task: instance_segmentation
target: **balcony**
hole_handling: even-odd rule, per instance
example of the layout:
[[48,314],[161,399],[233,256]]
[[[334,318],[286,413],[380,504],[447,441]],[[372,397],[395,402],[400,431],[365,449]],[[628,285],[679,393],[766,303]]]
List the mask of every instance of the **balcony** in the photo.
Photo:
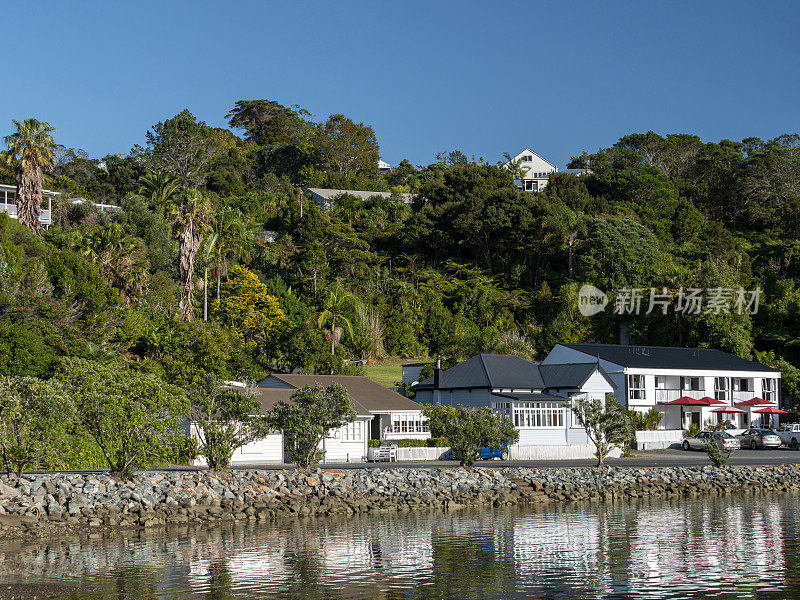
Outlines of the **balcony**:
[[685,396],[688,397],[698,399],[702,398],[708,395],[705,390],[693,390],[667,389],[660,388],[655,390],[655,399],[657,404],[664,404]]
[[[0,212],[6,212],[12,219],[17,219],[17,210],[15,197],[16,195],[16,190],[15,186],[1,184],[0,187]],[[42,207],[40,208],[39,221],[46,228],[52,224],[52,198],[59,195],[60,193],[42,189]]]

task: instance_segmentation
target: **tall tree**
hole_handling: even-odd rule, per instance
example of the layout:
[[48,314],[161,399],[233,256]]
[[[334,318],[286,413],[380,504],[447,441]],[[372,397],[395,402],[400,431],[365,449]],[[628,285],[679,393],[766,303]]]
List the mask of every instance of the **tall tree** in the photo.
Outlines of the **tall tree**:
[[190,189],[183,194],[180,201],[171,205],[168,213],[173,225],[173,234],[179,243],[179,264],[182,287],[181,297],[179,308],[182,320],[189,321],[193,320],[193,312],[192,301],[196,258],[204,238],[210,229],[210,209],[208,203],[197,189]]
[[[353,300],[352,295],[340,289],[337,284],[336,290],[329,291],[324,303],[323,308],[318,318],[318,325],[321,329],[326,323],[330,323],[330,328],[326,335],[328,336],[331,347],[331,355],[335,355],[335,345],[341,340],[342,334],[342,328],[338,323],[345,325],[352,340],[353,332],[352,325],[349,319],[344,315],[349,302]],[[331,363],[331,374],[333,374],[333,363]]]
[[357,123],[341,114],[333,114],[320,127],[318,144],[326,169],[331,172],[346,175],[361,173],[369,175],[377,172],[377,165],[379,157],[379,145],[374,131],[371,126],[361,123]]
[[44,173],[52,168],[55,162],[55,152],[56,144],[52,135],[56,130],[48,123],[29,118],[23,121],[11,120],[18,130],[3,139],[9,148],[4,154],[4,162],[16,169],[16,200],[18,220],[32,231],[38,234],[40,227],[39,219]]
[[314,127],[313,123],[307,119],[311,113],[297,105],[285,106],[273,100],[261,99],[257,100],[239,100],[226,116],[231,127],[244,129],[246,133],[246,139],[260,145],[288,144],[303,148],[307,146]]

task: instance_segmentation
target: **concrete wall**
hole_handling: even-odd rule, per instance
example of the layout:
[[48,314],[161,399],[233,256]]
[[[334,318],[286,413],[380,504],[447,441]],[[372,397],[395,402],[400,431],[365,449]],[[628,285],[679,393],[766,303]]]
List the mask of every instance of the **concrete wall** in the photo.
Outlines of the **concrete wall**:
[[[509,447],[510,459],[515,460],[547,460],[590,459],[594,459],[595,446],[589,442],[585,444],[575,444],[555,446],[523,445],[513,445]],[[619,457],[621,453],[620,449],[616,449],[609,455],[612,457]]]
[[654,431],[636,431],[635,433],[637,450],[652,450],[669,448],[676,445],[680,445],[683,439],[683,430],[656,430]]

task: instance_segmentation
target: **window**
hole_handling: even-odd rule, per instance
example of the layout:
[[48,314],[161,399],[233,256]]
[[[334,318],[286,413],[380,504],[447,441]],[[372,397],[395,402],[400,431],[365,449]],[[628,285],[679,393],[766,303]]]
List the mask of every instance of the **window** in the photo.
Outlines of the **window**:
[[424,433],[429,431],[429,426],[426,418],[423,417],[421,413],[394,413],[392,417],[392,422],[391,433]]
[[700,377],[681,377],[681,389],[689,391],[700,391]]
[[752,384],[749,379],[743,378],[735,378],[732,380],[733,390],[736,391],[752,392]]
[[511,402],[494,402],[493,407],[494,411],[498,413],[507,416],[510,420],[511,414]]
[[533,158],[533,156],[531,155],[526,155],[522,157],[522,161],[525,162],[532,162]]
[[773,402],[777,402],[776,393],[777,387],[775,379],[763,379],[762,382],[763,399],[767,401]]
[[348,423],[336,430],[335,438],[346,442],[363,441],[363,428],[361,422],[357,421]]
[[727,403],[728,399],[728,379],[724,377],[715,377],[715,399],[722,401]]
[[645,375],[628,375],[628,400],[636,400],[645,399]]
[[559,403],[549,402],[516,402],[513,406],[513,422],[515,427],[525,428],[564,427],[564,413],[565,409]]

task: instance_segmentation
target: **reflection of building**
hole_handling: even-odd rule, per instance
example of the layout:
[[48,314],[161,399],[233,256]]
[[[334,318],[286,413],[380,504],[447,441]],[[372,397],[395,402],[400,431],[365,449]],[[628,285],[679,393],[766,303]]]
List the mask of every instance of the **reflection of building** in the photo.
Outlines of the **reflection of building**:
[[[8,213],[11,218],[17,219],[16,192],[16,186],[0,184],[0,199],[2,202],[0,205],[0,212]],[[61,193],[43,189],[42,192],[42,205],[40,209],[39,220],[41,225],[47,228],[52,224],[52,198],[59,195]]]

